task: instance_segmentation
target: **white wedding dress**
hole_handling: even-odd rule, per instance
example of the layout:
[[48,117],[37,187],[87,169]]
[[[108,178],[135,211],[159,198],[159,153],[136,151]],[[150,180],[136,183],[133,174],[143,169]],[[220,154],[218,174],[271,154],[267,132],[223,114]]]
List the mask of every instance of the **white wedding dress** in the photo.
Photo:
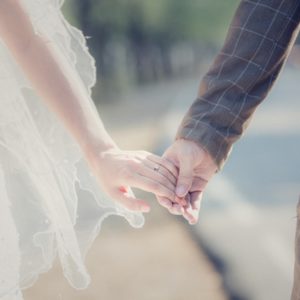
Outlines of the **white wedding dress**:
[[[141,214],[129,212],[104,196],[95,179],[90,172],[78,146],[53,113],[48,110],[43,101],[36,94],[0,38],[0,300],[22,299],[21,289],[31,286],[40,274],[50,269],[56,256],[58,255],[65,275],[72,286],[79,289],[87,287],[90,280],[84,262],[85,255],[99,232],[102,221],[108,216],[113,214],[125,217],[133,227],[142,227],[144,220]],[[62,0],[20,0],[24,8],[30,17],[36,33],[44,36],[58,47],[64,56],[65,62],[69,64],[86,92],[86,105],[92,106],[96,114],[96,109],[90,97],[91,89],[95,82],[95,64],[87,49],[84,37],[81,32],[66,21],[61,12]]]

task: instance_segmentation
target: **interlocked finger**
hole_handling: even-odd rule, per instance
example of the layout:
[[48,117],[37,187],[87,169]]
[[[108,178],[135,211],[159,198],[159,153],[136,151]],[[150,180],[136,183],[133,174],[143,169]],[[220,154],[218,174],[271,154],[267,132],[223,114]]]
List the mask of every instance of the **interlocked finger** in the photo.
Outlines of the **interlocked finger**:
[[[165,158],[160,157],[155,155],[150,155],[146,158],[160,168],[159,169],[159,171],[162,172],[163,170],[163,174],[169,178],[172,177],[172,183],[173,181],[176,183],[178,175],[178,170],[174,164]],[[165,173],[168,172],[169,174]]]
[[[141,165],[142,166],[138,169],[137,173],[154,181],[158,184],[163,186],[172,191],[175,191],[175,183],[173,183],[171,182],[169,177],[166,176],[161,173],[162,171],[156,165],[154,165],[150,162],[145,162],[145,164]],[[156,172],[155,168],[157,167],[158,169]]]
[[156,181],[150,177],[144,175],[140,173],[136,173],[131,175],[131,176],[128,180],[128,184],[132,187],[138,188],[148,192],[150,192],[158,196],[164,197],[171,200],[171,201],[174,199],[175,195],[174,189],[171,189],[162,184],[158,181]]
[[171,201],[168,199],[164,197],[158,196],[156,196],[158,203],[165,208],[169,210],[172,208],[172,201]]
[[199,216],[200,206],[203,193],[202,191],[194,191],[196,192],[189,193],[189,201],[190,205],[185,207],[184,206],[183,217],[191,224],[196,224],[198,220]]
[[203,192],[201,191],[197,191],[190,193],[190,201],[192,209],[195,210],[200,211],[201,202],[203,194]]

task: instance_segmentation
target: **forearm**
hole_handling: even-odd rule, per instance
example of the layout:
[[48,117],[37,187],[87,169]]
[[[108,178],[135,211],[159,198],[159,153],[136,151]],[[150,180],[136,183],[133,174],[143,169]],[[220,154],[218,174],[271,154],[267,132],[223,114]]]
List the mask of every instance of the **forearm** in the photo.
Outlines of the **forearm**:
[[[2,0],[3,10],[1,14],[5,14],[5,9],[7,9],[7,13],[0,22],[0,32],[1,36],[20,67],[22,68],[26,76],[30,81],[33,87],[42,100],[54,111],[75,138],[84,151],[90,151],[92,146],[100,151],[116,146],[107,133],[97,113],[92,105],[89,105],[89,96],[77,74],[62,56],[60,52],[56,47],[54,43],[48,41],[35,33],[28,17],[16,0],[8,1]],[[9,3],[6,7],[3,3]],[[11,28],[10,32],[5,28]]]
[[199,143],[209,152],[216,162],[220,169],[224,163],[234,142],[239,139],[246,128],[252,115],[256,108],[267,95],[283,66],[298,31],[297,29],[300,16],[300,4],[298,0],[286,1],[275,0],[271,1],[247,1],[243,0],[238,8],[228,33],[224,46],[201,83],[197,99],[187,113],[178,131],[177,138],[184,138],[191,139]]
[[114,146],[114,143],[106,131],[97,113],[89,103],[88,95],[76,73],[66,62],[64,59],[61,59],[61,55],[54,45],[45,41],[40,36],[35,36],[26,52],[16,51],[15,56],[21,66],[38,94],[58,116],[76,139],[84,151],[89,151],[91,147],[96,147],[101,151]]

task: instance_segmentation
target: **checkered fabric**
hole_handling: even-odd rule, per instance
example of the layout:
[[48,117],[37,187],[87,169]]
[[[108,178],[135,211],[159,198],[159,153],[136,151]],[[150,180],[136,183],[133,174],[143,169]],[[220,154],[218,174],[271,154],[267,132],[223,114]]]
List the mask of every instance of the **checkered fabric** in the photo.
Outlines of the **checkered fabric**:
[[201,144],[212,156],[220,169],[228,156],[233,144],[244,132],[255,109],[267,95],[282,68],[299,30],[300,14],[300,0],[242,0],[236,12],[223,47],[208,72],[204,77],[201,83],[198,96],[184,118],[175,138],[184,138],[193,140]]

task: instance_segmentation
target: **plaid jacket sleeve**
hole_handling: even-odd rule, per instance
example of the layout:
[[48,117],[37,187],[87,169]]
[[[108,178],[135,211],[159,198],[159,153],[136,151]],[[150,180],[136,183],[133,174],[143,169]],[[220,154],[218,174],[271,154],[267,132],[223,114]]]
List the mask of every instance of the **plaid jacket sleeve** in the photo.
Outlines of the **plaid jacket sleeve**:
[[234,142],[240,137],[247,126],[255,109],[266,96],[277,77],[285,61],[298,32],[298,26],[300,18],[300,0],[242,0],[236,12],[223,47],[209,70],[202,80],[197,98],[185,116],[178,130],[176,138],[183,138],[193,140],[201,144],[212,156],[220,169],[228,156]]

